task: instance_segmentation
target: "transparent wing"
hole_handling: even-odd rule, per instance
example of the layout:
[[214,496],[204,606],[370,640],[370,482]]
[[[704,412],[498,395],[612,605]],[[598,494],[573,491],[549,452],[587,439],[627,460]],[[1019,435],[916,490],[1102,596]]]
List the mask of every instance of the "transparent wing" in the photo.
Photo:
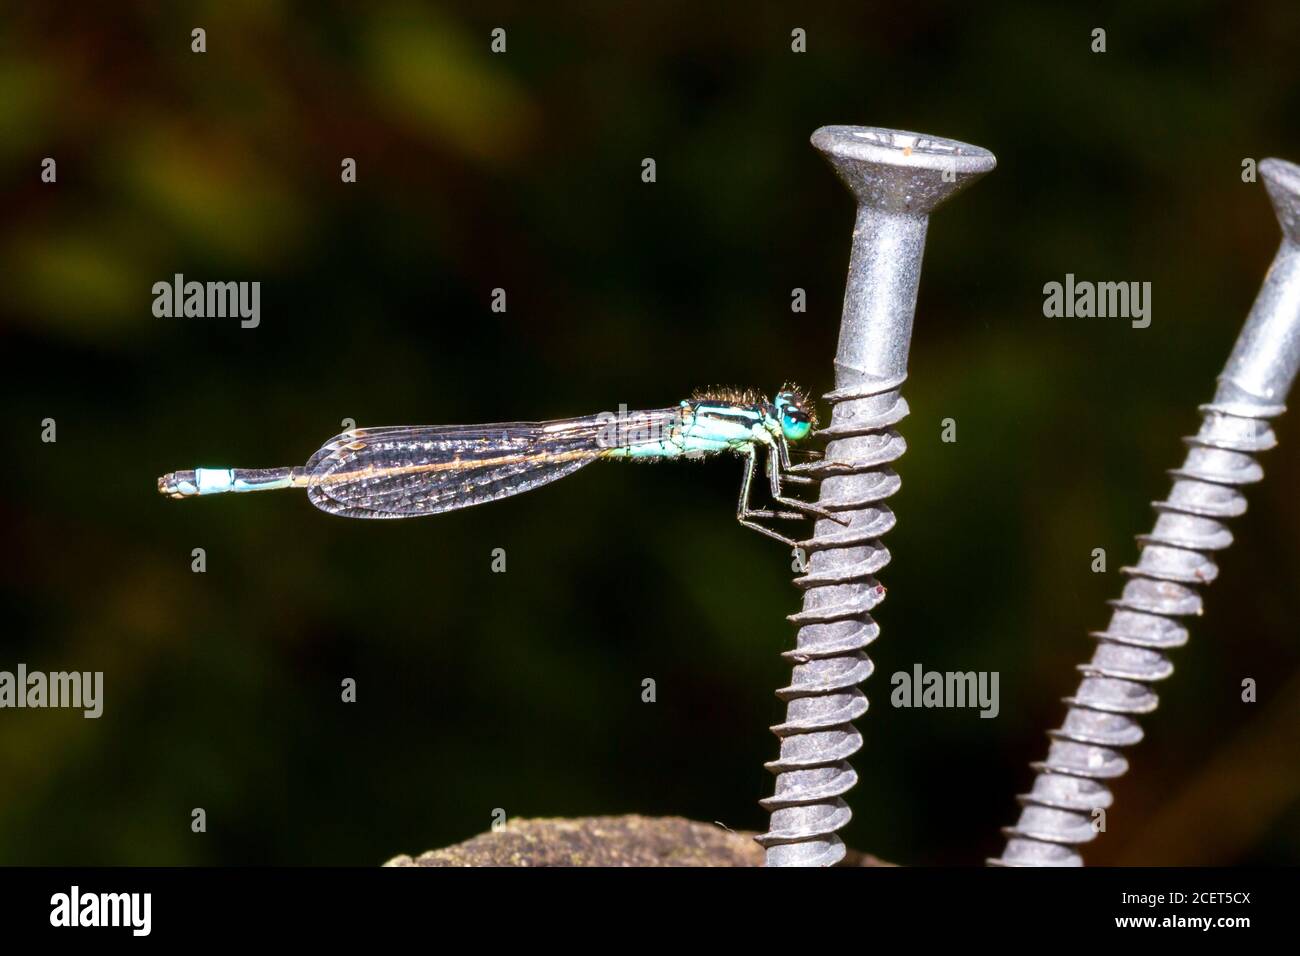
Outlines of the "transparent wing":
[[[523,493],[573,473],[613,449],[632,443],[636,435],[618,429],[611,416],[588,417],[536,423],[521,422],[466,426],[398,427],[358,429],[334,437],[311,458],[306,466],[308,495],[313,504],[325,511],[350,517],[397,518],[440,513]],[[680,415],[679,408],[634,413],[667,429]]]

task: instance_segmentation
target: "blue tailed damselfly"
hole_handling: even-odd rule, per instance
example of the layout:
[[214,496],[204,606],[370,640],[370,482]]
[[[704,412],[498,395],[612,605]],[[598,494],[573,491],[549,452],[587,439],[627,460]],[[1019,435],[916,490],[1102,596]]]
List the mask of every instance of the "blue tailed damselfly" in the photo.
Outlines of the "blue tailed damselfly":
[[[795,388],[784,388],[771,403],[755,393],[724,390],[699,394],[672,407],[648,411],[613,413],[536,423],[521,422],[475,425],[356,428],[337,435],[318,450],[304,466],[267,469],[204,468],[170,473],[158,479],[159,492],[175,498],[287,488],[305,488],[312,503],[325,512],[359,518],[401,518],[440,513],[522,493],[556,480],[600,458],[645,460],[703,457],[729,451],[746,459],[737,510],[739,523],[794,547],[797,542],[755,522],[755,518],[799,518],[808,515],[838,518],[817,505],[784,495],[782,481],[804,484],[812,480],[791,473],[789,443],[804,440],[815,428],[813,407]],[[791,511],[751,508],[750,493],[760,450],[765,451],[772,499]]]

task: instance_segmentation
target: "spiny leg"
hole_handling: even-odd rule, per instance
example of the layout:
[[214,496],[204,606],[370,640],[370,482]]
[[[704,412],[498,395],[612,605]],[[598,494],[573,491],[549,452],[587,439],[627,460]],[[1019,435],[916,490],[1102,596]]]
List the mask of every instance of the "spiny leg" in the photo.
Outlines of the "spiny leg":
[[783,435],[777,435],[775,441],[778,461],[782,471],[789,471],[792,467],[788,442]]
[[[776,440],[778,458],[783,480],[801,484],[814,484],[814,479],[792,473],[799,467],[792,464],[790,449],[787,441],[783,435],[777,435]],[[803,452],[814,459],[820,459],[821,455],[813,451]],[[809,465],[817,464],[815,460],[807,463]]]
[[754,517],[775,518],[798,520],[805,518],[805,515],[795,512],[785,512],[768,509],[755,509],[750,506],[750,497],[752,489],[753,479],[757,465],[756,453],[752,448],[742,453],[746,461],[737,508],[737,517],[741,519]]
[[800,547],[800,542],[796,540],[780,534],[756,522],[743,519],[739,519],[739,523],[743,526],[752,529],[768,537],[778,541],[793,549]]
[[834,460],[827,460],[823,454],[810,451],[802,452],[809,456],[810,460],[795,464],[791,462],[787,448],[782,465],[783,476],[790,480],[795,480],[796,476],[800,473],[826,468],[835,464]]
[[845,526],[849,524],[848,520],[832,512],[818,504],[802,501],[798,499],[787,497],[782,494],[782,478],[808,482],[810,479],[802,479],[797,476],[782,475],[777,466],[779,458],[788,464],[788,448],[783,438],[777,441],[777,454],[775,458],[770,451],[767,458],[770,484],[773,500],[778,503],[819,517],[829,519]]
[[783,543],[792,548],[799,548],[799,542],[778,533],[750,519],[758,517],[793,519],[802,519],[804,515],[791,512],[781,512],[763,509],[756,510],[750,508],[749,501],[753,478],[756,467],[756,453],[752,448],[743,453],[746,460],[737,507],[737,520],[742,525]]

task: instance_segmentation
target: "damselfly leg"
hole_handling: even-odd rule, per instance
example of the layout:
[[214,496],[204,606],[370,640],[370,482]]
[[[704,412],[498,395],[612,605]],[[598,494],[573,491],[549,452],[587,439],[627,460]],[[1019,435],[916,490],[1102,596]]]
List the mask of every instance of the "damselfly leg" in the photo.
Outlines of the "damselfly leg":
[[758,523],[751,519],[758,518],[800,519],[806,516],[797,512],[786,512],[767,509],[754,509],[750,507],[750,495],[757,466],[757,454],[755,448],[751,447],[742,452],[745,462],[737,508],[737,519],[739,523],[768,537],[779,541],[792,548],[799,547],[799,542]]
[[789,481],[790,475],[782,475],[775,459],[769,451],[767,459],[768,471],[772,496],[774,501],[787,507],[818,517],[829,519],[847,525],[847,521],[834,513],[817,504],[788,497],[783,494],[782,482],[783,478]]
[[775,455],[769,451],[767,458],[767,469],[773,502],[796,510],[786,511],[753,508],[750,504],[753,481],[757,468],[757,448],[752,446],[743,453],[745,463],[737,511],[738,521],[743,525],[793,547],[798,547],[798,542],[751,520],[757,518],[795,520],[813,516],[830,519],[842,524],[848,524],[842,517],[816,504],[785,496],[782,487],[783,480],[795,480],[799,483],[811,483],[812,479],[805,479],[782,473],[778,466],[779,453]]
[[792,473],[793,467],[790,460],[790,451],[787,443],[783,437],[778,437],[776,444],[777,450],[775,459],[770,451],[768,457],[769,473],[774,501],[806,513],[831,520],[845,526],[850,523],[847,519],[817,504],[783,496],[781,484],[784,481],[800,484],[812,484],[815,480]]

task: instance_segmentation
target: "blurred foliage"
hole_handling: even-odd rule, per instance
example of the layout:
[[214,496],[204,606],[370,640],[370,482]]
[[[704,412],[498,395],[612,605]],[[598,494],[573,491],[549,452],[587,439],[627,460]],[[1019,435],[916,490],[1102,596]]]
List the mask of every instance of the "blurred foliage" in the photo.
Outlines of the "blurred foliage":
[[[598,466],[536,494],[419,522],[344,522],[289,494],[178,503],[157,496],[154,477],[177,467],[300,463],[349,416],[364,424],[472,422],[663,406],[706,384],[829,386],[852,218],[850,199],[806,141],[825,122],[922,129],[992,148],[1001,168],[937,217],[931,229],[907,394],[912,406],[884,604],[848,843],[898,862],[975,863],[994,852],[1076,675],[1134,548],[1229,348],[1278,240],[1263,187],[1240,181],[1243,157],[1299,156],[1300,85],[1278,65],[1292,55],[1300,7],[1163,1],[1086,14],[1032,3],[815,7],[502,3],[477,5],[225,3],[9,9],[0,39],[4,401],[9,414],[2,668],[104,670],[105,716],[34,710],[0,713],[0,861],[8,863],[374,863],[484,831],[498,806],[512,816],[665,813],[762,830],[779,702],[797,597],[783,550],[733,522],[739,465]],[[1254,741],[1286,739],[1283,686],[1296,675],[1300,430],[1288,419],[1185,651],[1090,862],[1294,862],[1300,858],[1300,805],[1294,745],[1253,761]],[[927,668],[1000,671],[1001,715],[890,709],[889,675],[920,660]],[[1153,282],[1154,324],[1042,318],[1042,285],[1065,275]],[[262,282],[262,324],[153,318],[151,285],[174,276]],[[1260,704],[1238,702],[1245,676],[1260,680]],[[791,288],[808,289],[809,313],[789,313]],[[44,156],[58,159],[58,185],[38,181]],[[359,703],[339,703],[342,678],[358,679]],[[492,56],[488,33],[505,26],[509,52]],[[1106,26],[1108,53],[1089,53],[1089,32]],[[789,52],[793,27],[808,30],[809,53]],[[340,183],[342,157],[357,159],[359,182]],[[202,806],[210,832],[190,833],[190,808]],[[191,548],[207,549],[207,573],[189,572]],[[1108,573],[1089,573],[1094,547],[1108,550]],[[58,443],[37,440],[44,417],[57,419]],[[207,29],[207,53],[190,53],[192,27]],[[508,573],[488,572],[495,547],[507,549]],[[642,678],[657,680],[658,703],[640,703]],[[957,443],[939,442],[944,417],[958,421]],[[495,287],[509,293],[505,315],[487,308]],[[658,183],[639,180],[645,156],[657,159]]]

